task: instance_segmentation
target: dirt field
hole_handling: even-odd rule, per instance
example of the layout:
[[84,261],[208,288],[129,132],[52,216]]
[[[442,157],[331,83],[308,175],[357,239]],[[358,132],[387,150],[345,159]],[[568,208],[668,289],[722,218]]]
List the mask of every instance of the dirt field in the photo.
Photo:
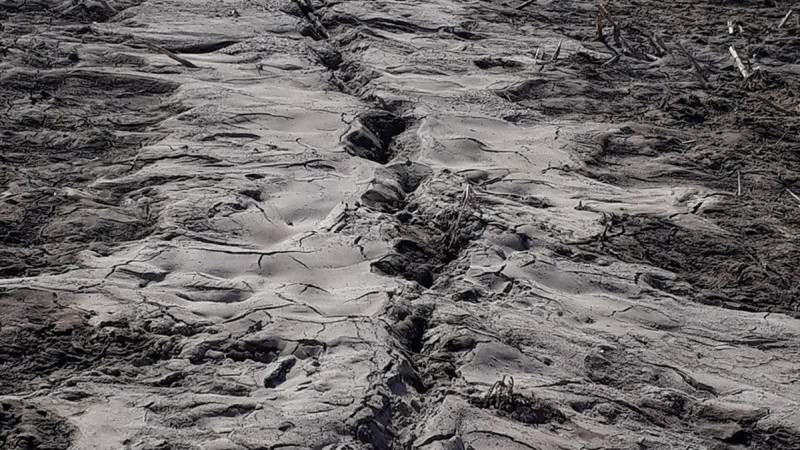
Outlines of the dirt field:
[[0,0],[0,371],[0,449],[474,449],[800,449],[800,243],[800,4],[783,1],[532,1],[104,0]]

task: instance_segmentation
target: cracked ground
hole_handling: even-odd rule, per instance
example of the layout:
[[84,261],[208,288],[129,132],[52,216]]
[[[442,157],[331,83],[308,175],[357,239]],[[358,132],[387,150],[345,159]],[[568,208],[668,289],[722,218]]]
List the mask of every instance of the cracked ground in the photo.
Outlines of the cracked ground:
[[0,449],[184,449],[188,450],[335,449],[481,450],[486,449],[800,449],[800,243],[800,101],[800,4],[784,1],[631,1],[279,0],[0,0],[0,385]]

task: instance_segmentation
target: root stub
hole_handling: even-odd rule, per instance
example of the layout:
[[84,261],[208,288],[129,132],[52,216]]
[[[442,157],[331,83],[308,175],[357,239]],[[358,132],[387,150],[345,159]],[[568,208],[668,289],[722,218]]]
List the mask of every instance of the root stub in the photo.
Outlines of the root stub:
[[514,392],[514,377],[505,377],[501,380],[495,383],[483,398],[472,399],[472,403],[477,406],[497,410],[502,415],[527,424],[541,424],[554,422],[563,423],[568,419],[559,410],[543,400]]

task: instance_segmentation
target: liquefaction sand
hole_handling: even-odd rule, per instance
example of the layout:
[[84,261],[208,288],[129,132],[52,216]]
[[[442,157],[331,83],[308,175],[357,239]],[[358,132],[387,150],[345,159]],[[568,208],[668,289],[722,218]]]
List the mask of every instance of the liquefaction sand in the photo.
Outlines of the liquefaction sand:
[[[783,2],[611,2],[603,12],[589,1],[386,1],[31,0],[0,2],[0,176],[0,369],[0,447],[11,449],[655,449],[800,449],[798,218],[798,12]],[[744,81],[728,51],[731,45],[744,55],[749,75]]]

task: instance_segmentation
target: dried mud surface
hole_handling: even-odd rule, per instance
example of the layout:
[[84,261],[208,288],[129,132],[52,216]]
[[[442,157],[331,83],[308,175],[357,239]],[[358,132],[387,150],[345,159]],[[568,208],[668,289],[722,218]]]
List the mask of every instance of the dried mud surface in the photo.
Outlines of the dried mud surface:
[[[475,449],[800,449],[800,290],[800,187],[798,151],[800,147],[800,4],[780,1],[610,2],[602,10],[590,1],[486,1],[150,0],[0,1],[0,395],[0,449]],[[745,79],[733,61],[731,47],[743,58]]]

